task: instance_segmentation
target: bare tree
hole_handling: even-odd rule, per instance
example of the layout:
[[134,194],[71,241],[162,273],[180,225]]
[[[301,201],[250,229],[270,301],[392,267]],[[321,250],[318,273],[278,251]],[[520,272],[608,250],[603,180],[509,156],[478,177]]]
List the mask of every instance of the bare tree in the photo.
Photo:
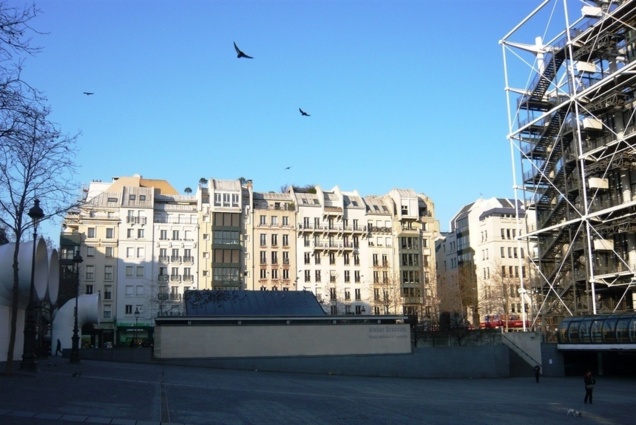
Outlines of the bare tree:
[[380,306],[380,313],[384,315],[395,314],[403,314],[403,301],[400,286],[401,282],[399,276],[397,274],[393,274],[387,269],[383,269],[378,266],[378,270],[374,270],[374,281],[373,285],[374,295],[374,300],[375,304]]
[[44,219],[61,214],[70,207],[77,185],[70,182],[75,170],[73,147],[77,136],[65,136],[49,118],[50,110],[45,104],[46,99],[37,91],[20,79],[21,63],[15,58],[21,54],[31,54],[40,50],[31,46],[27,35],[30,30],[29,21],[38,13],[34,7],[14,8],[3,2],[0,6],[0,225],[6,229],[8,238],[16,242],[13,257],[13,296],[11,306],[11,326],[5,374],[12,374],[17,320],[19,277],[19,255],[20,243],[28,230],[33,228],[33,223],[26,217],[29,208],[39,199],[46,214]]

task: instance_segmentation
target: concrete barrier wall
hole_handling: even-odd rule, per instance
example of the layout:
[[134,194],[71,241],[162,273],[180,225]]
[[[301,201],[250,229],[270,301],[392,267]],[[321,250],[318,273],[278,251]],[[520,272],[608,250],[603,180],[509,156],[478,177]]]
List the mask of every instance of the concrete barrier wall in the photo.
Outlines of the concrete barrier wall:
[[81,349],[81,358],[85,360],[99,360],[144,363],[150,362],[191,367],[203,367],[240,370],[356,376],[419,378],[446,378],[450,379],[469,378],[506,378],[510,376],[509,349],[503,345],[493,346],[416,348],[411,354],[389,355],[314,356],[316,357],[236,358],[215,359],[211,358],[188,359],[152,360],[151,348],[89,349]]
[[291,325],[231,325],[191,326],[163,324],[155,327],[155,347],[154,354],[156,359],[227,358],[311,356],[329,356],[383,354],[403,354],[411,352],[410,328],[408,324],[361,324],[349,325],[345,324]]

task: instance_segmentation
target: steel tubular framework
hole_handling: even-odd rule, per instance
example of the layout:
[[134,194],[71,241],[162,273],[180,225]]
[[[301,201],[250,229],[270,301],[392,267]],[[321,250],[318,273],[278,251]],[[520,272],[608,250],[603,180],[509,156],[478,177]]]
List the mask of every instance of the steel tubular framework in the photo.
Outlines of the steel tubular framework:
[[501,40],[508,110],[509,140],[512,162],[515,196],[536,212],[536,228],[526,228],[525,236],[536,242],[537,248],[527,260],[533,264],[535,273],[526,285],[532,296],[534,326],[554,330],[562,318],[575,315],[608,313],[634,310],[636,255],[636,0],[573,1],[561,0],[545,0]]

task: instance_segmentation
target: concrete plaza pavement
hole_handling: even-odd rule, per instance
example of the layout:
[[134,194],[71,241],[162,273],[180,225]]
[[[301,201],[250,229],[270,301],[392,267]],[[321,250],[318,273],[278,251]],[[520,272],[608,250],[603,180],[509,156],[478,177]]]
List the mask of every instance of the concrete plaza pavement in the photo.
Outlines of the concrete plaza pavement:
[[[613,425],[636,424],[636,382],[634,378],[598,377],[593,405],[583,404],[584,390],[582,378],[543,378],[537,385],[532,378],[483,379],[422,379],[361,377],[224,370],[148,364],[119,363],[83,360],[80,365],[71,365],[62,357],[41,360],[38,372],[15,371],[12,376],[0,375],[0,425],[61,425],[81,423],[131,425],[185,424],[236,425],[291,425],[474,424],[537,424],[546,425],[570,423]],[[581,418],[566,416],[569,407],[581,411]]]

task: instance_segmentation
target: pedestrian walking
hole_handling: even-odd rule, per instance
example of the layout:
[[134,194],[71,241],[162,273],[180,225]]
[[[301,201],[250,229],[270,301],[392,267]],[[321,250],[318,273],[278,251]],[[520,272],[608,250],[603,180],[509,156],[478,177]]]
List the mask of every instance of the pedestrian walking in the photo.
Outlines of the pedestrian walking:
[[592,374],[593,373],[589,370],[584,374],[585,394],[584,403],[587,404],[589,400],[590,405],[591,403],[592,405],[593,392],[594,386],[596,383],[595,379]]
[[58,352],[63,355],[62,349],[61,347],[61,343],[60,339],[57,339],[57,343],[55,355],[56,357]]
[[541,367],[538,363],[537,365],[535,365],[533,369],[535,377],[536,383],[539,383],[541,371]]

